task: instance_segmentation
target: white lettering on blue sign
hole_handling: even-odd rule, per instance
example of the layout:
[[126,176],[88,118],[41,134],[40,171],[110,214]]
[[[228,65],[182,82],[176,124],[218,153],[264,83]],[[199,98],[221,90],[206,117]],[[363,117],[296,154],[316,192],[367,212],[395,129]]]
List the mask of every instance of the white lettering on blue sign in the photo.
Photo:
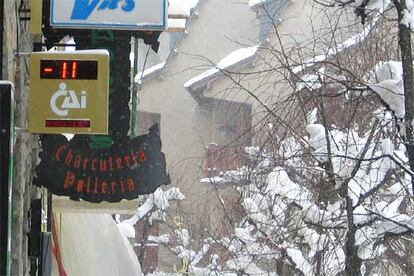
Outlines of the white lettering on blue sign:
[[165,30],[167,27],[167,0],[50,0],[51,5],[50,20],[50,25],[54,28],[72,28],[81,29],[85,28],[94,29],[109,29],[132,30]]
[[[111,10],[121,9],[125,12],[130,12],[134,10],[135,6],[135,0],[77,0],[74,4],[73,11],[72,9],[71,19],[82,20],[87,20],[91,14],[95,11],[104,10],[108,9]],[[123,2],[122,4],[119,2]]]

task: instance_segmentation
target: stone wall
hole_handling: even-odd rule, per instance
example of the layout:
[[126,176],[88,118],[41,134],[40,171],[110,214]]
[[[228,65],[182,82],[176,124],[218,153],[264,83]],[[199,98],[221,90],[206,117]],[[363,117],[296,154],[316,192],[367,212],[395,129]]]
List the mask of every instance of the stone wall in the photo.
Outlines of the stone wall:
[[[31,198],[36,195],[37,189],[31,186],[31,182],[33,175],[35,165],[37,161],[37,137],[27,133],[27,122],[28,100],[29,90],[28,85],[29,81],[28,77],[29,63],[28,55],[21,54],[31,52],[31,43],[29,29],[29,21],[23,21],[19,20],[18,10],[21,0],[5,0],[4,24],[3,79],[12,81],[15,86],[15,97],[16,101],[15,120],[14,172],[13,181],[13,199],[12,222],[12,275],[26,275],[29,269],[27,253],[28,212]],[[23,1],[24,8],[29,8],[29,0]]]

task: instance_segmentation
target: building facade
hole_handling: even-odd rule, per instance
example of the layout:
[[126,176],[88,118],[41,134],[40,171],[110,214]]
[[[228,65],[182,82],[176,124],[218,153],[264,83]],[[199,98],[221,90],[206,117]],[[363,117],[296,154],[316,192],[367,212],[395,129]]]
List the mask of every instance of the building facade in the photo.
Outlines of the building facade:
[[30,270],[30,263],[28,255],[29,212],[31,199],[40,197],[40,191],[31,184],[37,160],[38,144],[37,137],[29,134],[27,122],[28,102],[29,91],[28,86],[28,66],[29,62],[28,55],[31,52],[32,46],[29,28],[28,14],[30,7],[30,1],[8,0],[1,3],[4,7],[4,12],[2,16],[3,36],[2,68],[3,70],[2,80],[7,80],[13,82],[15,89],[15,99],[16,103],[14,127],[14,160],[13,164],[14,170],[13,176],[12,205],[11,252],[12,258],[11,275],[26,275]]
[[[184,33],[163,33],[160,38],[162,46],[158,54],[148,54],[145,47],[140,47],[139,72],[134,80],[140,84],[138,109],[145,119],[147,114],[159,114],[163,146],[173,185],[178,186],[187,197],[182,204],[185,225],[194,226],[194,231],[206,229],[217,236],[224,235],[230,228],[227,213],[237,218],[238,194],[232,185],[215,185],[213,177],[220,177],[224,172],[238,169],[247,164],[244,148],[259,143],[261,129],[269,112],[275,108],[272,104],[283,101],[294,90],[296,81],[286,76],[281,67],[285,65],[275,53],[286,51],[285,59],[291,62],[290,66],[301,71],[300,66],[307,59],[323,52],[325,48],[317,49],[315,41],[322,44],[324,39],[316,40],[319,36],[323,38],[330,26],[338,23],[349,23],[346,16],[322,14],[323,8],[315,6],[312,1],[266,1],[236,1],[200,0],[192,9]],[[160,267],[171,267],[170,263],[164,262],[159,257]],[[344,38],[338,37],[339,42]]]

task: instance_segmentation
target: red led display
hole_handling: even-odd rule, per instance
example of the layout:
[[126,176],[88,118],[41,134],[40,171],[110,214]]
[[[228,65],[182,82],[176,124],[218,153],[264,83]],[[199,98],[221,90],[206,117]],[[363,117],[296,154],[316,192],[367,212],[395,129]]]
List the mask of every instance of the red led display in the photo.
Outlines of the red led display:
[[78,71],[77,73],[77,62],[75,61],[73,62],[72,62],[71,77],[72,79],[76,79]]
[[46,120],[45,122],[45,126],[48,127],[52,128],[56,127],[69,128],[90,128],[90,120]]
[[41,60],[40,77],[42,79],[64,79],[62,80],[70,79],[68,80],[85,79],[96,80],[98,72],[98,66],[97,61],[81,60]]
[[49,73],[53,73],[54,69],[53,71],[53,68],[50,67],[46,67],[43,69],[44,73],[49,74]]
[[61,79],[67,79],[68,73],[68,62],[64,61],[62,64],[61,77]]

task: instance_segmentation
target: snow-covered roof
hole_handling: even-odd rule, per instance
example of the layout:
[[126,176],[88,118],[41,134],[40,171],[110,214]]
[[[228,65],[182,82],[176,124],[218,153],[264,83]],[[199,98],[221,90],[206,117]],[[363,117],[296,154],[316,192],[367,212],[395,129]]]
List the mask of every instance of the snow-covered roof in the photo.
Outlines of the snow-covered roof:
[[200,74],[192,78],[185,83],[184,87],[191,92],[197,89],[205,86],[210,81],[222,75],[227,71],[233,70],[240,66],[251,62],[255,58],[257,50],[260,45],[256,45],[256,46],[241,48],[234,51],[229,54],[225,57],[211,69],[207,70]]
[[[200,3],[200,0],[169,0],[168,15],[168,32],[182,32],[182,35],[176,40],[176,46],[180,41],[182,37],[185,32],[183,32],[190,21],[194,14],[193,8],[195,10]],[[156,64],[151,67],[137,73],[134,77],[134,82],[141,84],[145,80],[151,79],[151,78],[160,74],[165,66],[173,55],[174,51],[171,51],[165,61]],[[130,59],[133,65],[133,55],[131,52]]]
[[134,82],[141,83],[142,81],[143,80],[148,79],[156,75],[160,72],[161,72],[164,67],[166,62],[165,61],[160,63],[159,63],[149,68],[144,70],[143,72],[141,71],[137,73],[134,77]]
[[186,19],[174,18],[168,18],[168,31],[183,30],[185,30],[186,24]]
[[180,31],[184,31],[188,20],[191,16],[192,9],[196,8],[200,0],[170,0],[168,10],[168,32]]
[[249,0],[248,5],[251,9],[256,10],[261,7],[266,3],[270,1],[276,1],[274,0]]
[[317,55],[306,60],[300,65],[293,67],[291,71],[295,74],[298,74],[302,72],[307,68],[312,67],[317,64],[325,61],[348,49],[349,49],[363,42],[368,38],[370,34],[372,29],[376,26],[380,19],[383,11],[388,7],[389,1],[374,1],[383,4],[379,5],[378,13],[376,13],[372,20],[361,32],[354,35],[343,42],[337,45],[333,48],[327,50],[326,54]]

